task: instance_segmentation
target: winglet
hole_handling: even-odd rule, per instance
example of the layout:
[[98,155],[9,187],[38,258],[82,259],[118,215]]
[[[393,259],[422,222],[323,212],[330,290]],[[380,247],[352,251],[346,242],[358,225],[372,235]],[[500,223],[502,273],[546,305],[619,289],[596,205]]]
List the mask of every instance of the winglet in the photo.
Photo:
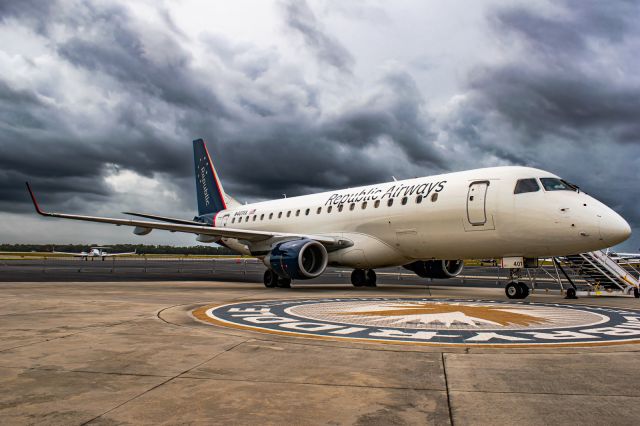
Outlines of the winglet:
[[25,182],[34,206],[37,213],[44,216],[47,216],[48,214],[42,211],[39,206],[36,199],[34,194],[28,182]]

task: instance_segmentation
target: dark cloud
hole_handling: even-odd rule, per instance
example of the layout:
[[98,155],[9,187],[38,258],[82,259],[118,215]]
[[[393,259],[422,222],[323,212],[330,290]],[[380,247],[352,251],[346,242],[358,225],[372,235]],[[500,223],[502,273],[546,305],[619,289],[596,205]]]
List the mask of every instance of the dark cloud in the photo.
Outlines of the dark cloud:
[[398,150],[412,165],[434,172],[447,168],[441,152],[434,147],[435,136],[422,108],[423,102],[412,78],[404,72],[388,71],[362,100],[326,117],[316,114],[303,114],[262,117],[251,116],[247,119],[250,123],[224,141],[220,156],[225,159],[220,167],[242,194],[252,197],[279,197],[284,191],[290,195],[388,180],[392,174],[406,177],[407,164],[395,164],[372,153],[387,142],[389,146],[382,149]]
[[284,4],[287,25],[302,36],[305,43],[316,54],[319,59],[336,68],[343,71],[351,72],[353,66],[355,61],[351,54],[340,42],[337,38],[326,33],[308,5],[305,0],[287,0]]
[[[59,63],[60,84],[35,84],[19,89],[0,79],[0,121],[6,125],[0,127],[1,209],[18,212],[30,208],[22,182],[29,180],[44,193],[44,201],[52,209],[91,211],[93,202],[108,203],[119,196],[104,178],[124,169],[165,181],[178,188],[180,201],[189,212],[194,204],[193,195],[191,138],[205,137],[229,192],[241,199],[256,199],[291,195],[387,180],[391,174],[406,178],[411,170],[438,171],[446,168],[441,151],[434,146],[435,136],[419,91],[411,76],[400,69],[388,69],[375,84],[329,109],[318,100],[321,88],[308,82],[297,69],[282,65],[278,53],[208,35],[199,40],[207,47],[211,65],[204,70],[196,66],[180,32],[161,9],[162,26],[139,21],[126,8],[110,3],[91,4],[60,2],[53,11],[24,6],[4,13],[38,34],[47,34],[47,47]],[[287,23],[303,34],[307,43],[322,60],[346,72],[351,67],[354,58],[334,39],[325,34],[306,3],[288,3]],[[62,87],[72,71],[85,79],[67,93]],[[68,30],[62,37],[50,29],[62,25]],[[54,69],[34,69],[48,76]],[[396,164],[389,158],[401,158]],[[396,154],[383,155],[390,150]]]
[[640,14],[638,4],[635,0],[624,0],[612,2],[603,2],[595,0],[564,0],[555,4],[556,9],[545,13],[537,9],[519,6],[503,8],[491,15],[492,21],[498,31],[503,32],[502,36],[516,36],[522,42],[526,44],[527,54],[548,56],[545,60],[551,63],[574,55],[586,52],[594,47],[594,42],[619,43],[636,30],[638,19]]

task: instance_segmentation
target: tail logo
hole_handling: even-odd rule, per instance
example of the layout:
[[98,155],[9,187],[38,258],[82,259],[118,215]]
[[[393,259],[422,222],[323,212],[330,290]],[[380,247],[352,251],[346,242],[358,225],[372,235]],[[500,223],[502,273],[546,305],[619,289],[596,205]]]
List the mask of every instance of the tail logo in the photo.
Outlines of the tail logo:
[[199,173],[198,178],[202,187],[203,197],[206,206],[209,206],[210,202],[210,196],[209,189],[207,183],[207,178],[209,167],[208,159],[205,155],[204,157],[200,157],[198,167]]

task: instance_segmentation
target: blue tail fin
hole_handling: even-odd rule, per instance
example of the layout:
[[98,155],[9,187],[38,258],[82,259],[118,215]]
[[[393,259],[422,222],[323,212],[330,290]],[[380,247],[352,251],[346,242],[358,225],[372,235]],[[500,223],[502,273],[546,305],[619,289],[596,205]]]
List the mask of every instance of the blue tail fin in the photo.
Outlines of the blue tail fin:
[[221,185],[203,139],[198,139],[193,141],[194,157],[196,180],[196,187],[199,216],[216,213],[227,208],[224,191]]

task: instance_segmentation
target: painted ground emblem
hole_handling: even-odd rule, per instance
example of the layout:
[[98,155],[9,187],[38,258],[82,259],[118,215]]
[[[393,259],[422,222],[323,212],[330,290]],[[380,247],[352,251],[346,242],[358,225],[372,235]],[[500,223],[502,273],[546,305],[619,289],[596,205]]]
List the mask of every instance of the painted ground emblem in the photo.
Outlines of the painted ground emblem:
[[632,343],[640,343],[640,311],[603,307],[577,305],[460,299],[350,298],[328,298],[324,299],[284,300],[246,302],[197,309],[193,313],[197,319],[214,324],[263,332],[313,338],[353,340],[405,344],[484,346],[534,346],[538,345],[575,346]]

